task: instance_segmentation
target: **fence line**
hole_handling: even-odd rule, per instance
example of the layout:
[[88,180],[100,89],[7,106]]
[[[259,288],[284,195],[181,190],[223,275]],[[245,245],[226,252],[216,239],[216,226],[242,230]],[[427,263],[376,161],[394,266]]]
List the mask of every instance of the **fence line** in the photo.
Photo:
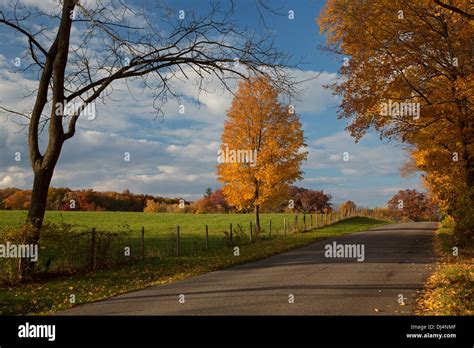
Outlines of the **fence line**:
[[[349,210],[343,211],[330,212],[325,214],[301,214],[304,216],[299,221],[299,215],[295,213],[293,223],[288,223],[287,217],[283,217],[283,234],[292,233],[302,233],[325,227],[343,220],[358,216],[374,218],[378,217],[374,212],[362,210]],[[91,232],[90,261],[89,264],[91,270],[95,268],[96,248],[96,229],[92,227]],[[180,256],[185,249],[182,249],[181,230],[181,226],[177,224],[176,229],[174,247],[176,256]],[[253,244],[257,238],[257,233],[266,233],[265,229],[261,228],[258,232],[251,220],[249,223],[249,230],[248,241]],[[139,254],[141,259],[145,259],[147,255],[145,242],[145,227],[142,226],[140,232],[140,250]],[[268,237],[272,237],[280,235],[278,229],[274,229],[273,219],[269,219],[268,224]],[[211,250],[209,235],[209,230],[210,226],[206,223],[205,227],[204,246],[204,250]],[[235,245],[235,231],[233,223],[229,223],[228,244]],[[239,229],[243,230],[239,223],[238,225]],[[163,236],[157,236],[158,239]],[[314,215],[314,224],[313,221],[313,215]]]
[[84,271],[94,271],[101,268],[134,260],[142,260],[152,257],[158,257],[163,258],[172,256],[177,257],[193,254],[202,251],[208,251],[223,248],[227,245],[233,246],[254,243],[263,236],[267,238],[278,238],[294,233],[303,233],[320,229],[331,224],[356,216],[377,217],[375,212],[360,210],[334,212],[323,214],[296,214],[292,217],[287,215],[283,217],[283,223],[274,217],[262,220],[262,226],[259,231],[253,220],[249,221],[247,226],[234,222],[229,224],[229,230],[225,231],[219,226],[219,230],[224,233],[219,237],[217,229],[208,224],[201,227],[193,228],[191,233],[187,233],[187,229],[181,225],[165,229],[170,233],[165,233],[161,230],[151,232],[143,226],[139,228],[122,232],[114,232],[100,231],[94,227],[85,232],[74,231],[66,238],[51,241],[59,253],[43,254],[39,267],[42,272],[54,272],[59,269],[65,272]]
[[[299,214],[294,214],[293,222],[288,223],[287,217],[283,217],[283,235],[290,233],[302,233],[325,227],[343,220],[358,216],[375,218],[377,217],[374,212],[363,210],[348,210],[344,211],[339,211],[322,214],[303,214],[302,220],[299,220]],[[265,229],[257,230],[252,221],[249,221],[248,242],[253,243],[257,240],[257,233],[266,233]],[[180,256],[184,250],[182,247],[181,234],[181,228],[178,224],[176,227],[175,248],[175,255]],[[236,244],[235,236],[236,230],[233,223],[229,223],[229,228],[227,236],[228,240],[228,245],[232,246]],[[271,238],[282,234],[276,229],[274,229],[273,219],[269,219],[268,224],[268,237]],[[145,228],[142,226],[140,242],[141,258],[146,258],[145,245]],[[205,252],[211,249],[209,237],[209,230],[210,226],[206,223],[205,227],[204,248]],[[245,243],[239,234],[237,243]],[[244,232],[241,225],[237,224],[240,233]]]

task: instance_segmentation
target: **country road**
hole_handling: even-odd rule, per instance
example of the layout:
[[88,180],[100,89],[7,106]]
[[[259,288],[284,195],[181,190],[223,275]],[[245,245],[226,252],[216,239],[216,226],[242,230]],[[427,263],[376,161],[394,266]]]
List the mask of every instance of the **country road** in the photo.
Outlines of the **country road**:
[[[421,222],[386,225],[362,232],[322,241],[288,252],[257,261],[194,277],[166,285],[151,287],[94,303],[78,306],[57,314],[64,315],[406,315],[412,312],[414,299],[426,278],[434,269],[434,256],[432,240],[436,223]],[[364,246],[364,261],[358,262],[356,258],[325,258],[325,246],[334,242],[338,245],[356,244]],[[180,294],[184,294],[184,303],[180,303]],[[404,296],[401,305],[399,295]]]

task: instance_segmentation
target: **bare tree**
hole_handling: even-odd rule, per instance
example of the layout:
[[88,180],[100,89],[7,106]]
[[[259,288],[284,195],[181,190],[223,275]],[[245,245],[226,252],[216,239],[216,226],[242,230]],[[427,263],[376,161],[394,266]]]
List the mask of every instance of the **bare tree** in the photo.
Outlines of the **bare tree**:
[[435,3],[440,6],[444,8],[454,12],[462,15],[470,20],[474,20],[474,14],[469,13],[456,6],[452,5],[452,3],[449,4],[441,1],[442,0],[434,0]]
[[[37,74],[39,80],[33,108],[27,112],[13,110],[6,105],[0,105],[2,112],[19,115],[26,119],[30,162],[34,173],[34,179],[31,203],[28,214],[28,221],[36,227],[37,232],[30,242],[38,242],[45,211],[49,186],[64,142],[73,137],[76,131],[76,123],[88,106],[99,98],[104,101],[110,100],[115,82],[121,80],[133,81],[139,79],[143,87],[149,89],[153,96],[152,104],[159,114],[163,105],[170,97],[179,98],[170,83],[176,79],[194,79],[203,91],[203,81],[210,76],[217,78],[224,88],[229,88],[229,79],[246,78],[255,75],[266,75],[279,90],[286,93],[293,93],[293,83],[284,69],[289,66],[290,56],[277,51],[269,34],[260,35],[246,28],[241,28],[233,22],[234,10],[233,3],[211,2],[207,11],[196,12],[171,8],[160,2],[153,3],[153,8],[136,7],[119,0],[108,2],[98,0],[89,5],[78,0],[62,0],[59,4],[58,13],[48,13],[35,7],[27,7],[17,0],[11,2],[8,8],[0,10],[0,24],[25,37],[25,51],[29,64],[24,70],[31,74]],[[48,143],[44,152],[40,152],[39,137],[43,129],[47,130]],[[265,12],[267,5],[258,0],[256,6]],[[77,105],[72,110],[68,105]]]

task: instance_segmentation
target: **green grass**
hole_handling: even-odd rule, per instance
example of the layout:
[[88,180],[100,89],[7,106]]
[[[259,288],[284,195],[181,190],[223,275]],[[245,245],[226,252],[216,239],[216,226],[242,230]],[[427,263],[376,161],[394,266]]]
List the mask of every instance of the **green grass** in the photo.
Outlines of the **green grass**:
[[[140,249],[140,231],[143,226],[145,230],[146,252],[151,256],[166,255],[173,248],[177,224],[180,228],[180,251],[184,254],[192,254],[205,247],[205,226],[208,225],[210,249],[217,249],[225,246],[224,231],[228,231],[231,223],[235,232],[239,223],[249,236],[250,223],[255,220],[254,214],[198,214],[164,213],[120,212],[72,212],[46,211],[45,222],[72,224],[78,232],[89,230],[94,227],[99,231],[116,232],[127,232],[131,249],[135,252]],[[286,217],[287,225],[294,222],[295,215],[291,214],[279,214],[261,214],[261,226],[263,235],[268,234],[270,221],[272,221],[272,231],[274,235],[283,233],[284,220]],[[26,217],[26,211],[12,211],[0,210],[0,235],[6,228],[23,225]],[[301,229],[303,225],[303,216],[299,215],[298,222]],[[309,217],[306,224],[309,228]],[[317,215],[320,220],[322,215]]]
[[453,255],[453,248],[455,245],[454,226],[454,222],[446,222],[441,225],[436,234],[436,248],[438,259],[438,266],[436,271],[427,281],[424,291],[418,300],[417,313],[421,315],[474,315],[474,268],[472,263],[472,259],[474,255],[474,248],[472,245],[458,248],[458,256]]
[[69,295],[74,294],[76,298],[76,304],[86,303],[154,285],[163,284],[211,271],[263,258],[309,244],[323,239],[364,230],[368,228],[383,225],[387,222],[361,217],[356,217],[333,224],[320,229],[302,233],[274,236],[251,244],[241,245],[239,257],[234,256],[232,248],[226,247],[206,252],[202,251],[192,256],[169,257],[164,259],[152,258],[118,267],[85,274],[20,284],[18,286],[0,288],[0,314],[49,314],[72,306],[69,302]]
[[[229,229],[229,222],[235,225],[239,223],[247,227],[250,221],[254,221],[254,214],[199,214],[165,213],[121,212],[71,212],[47,211],[44,220],[57,223],[60,222],[77,225],[77,229],[86,229],[94,227],[100,230],[110,230],[115,231],[131,229],[137,231],[143,226],[148,234],[153,235],[168,230],[173,232],[178,223],[182,230],[191,233],[203,234],[204,227],[207,223],[213,231]],[[0,231],[7,227],[20,225],[25,222],[27,211],[16,211],[0,210]],[[273,228],[283,229],[283,218],[291,219],[295,216],[292,214],[261,214],[261,220],[262,228],[268,229],[270,218],[273,223]]]

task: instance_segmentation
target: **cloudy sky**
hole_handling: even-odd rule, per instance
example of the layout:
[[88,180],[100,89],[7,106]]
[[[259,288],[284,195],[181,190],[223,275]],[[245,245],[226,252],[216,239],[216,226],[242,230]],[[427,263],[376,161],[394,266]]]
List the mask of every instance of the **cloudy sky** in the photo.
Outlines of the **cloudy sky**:
[[[209,90],[216,90],[211,94],[200,94],[197,104],[198,88],[191,82],[174,83],[175,91],[183,96],[181,102],[185,107],[184,114],[179,113],[179,101],[170,99],[164,106],[164,118],[155,117],[150,93],[133,84],[129,86],[118,82],[114,87],[114,102],[96,105],[98,115],[95,120],[79,119],[76,136],[65,143],[52,183],[54,187],[86,188],[120,191],[129,188],[132,192],[192,199],[200,198],[207,187],[219,188],[215,173],[219,141],[231,96],[220,88],[217,81],[207,81]],[[276,36],[276,44],[280,50],[291,53],[296,59],[302,57],[305,63],[290,72],[299,80],[306,80],[320,74],[318,78],[310,80],[303,85],[304,92],[299,100],[292,101],[302,121],[308,146],[309,156],[303,167],[305,179],[296,185],[314,189],[322,189],[332,195],[335,204],[350,199],[360,205],[372,207],[385,204],[397,190],[408,188],[421,188],[418,178],[401,178],[399,171],[406,157],[400,145],[382,143],[374,133],[369,133],[357,145],[345,130],[346,121],[336,119],[338,99],[322,86],[334,80],[341,63],[331,56],[320,51],[319,46],[324,43],[315,20],[324,1],[299,0],[295,1],[271,1],[281,12],[293,10],[295,17],[292,21],[286,16],[272,16],[267,14],[266,22]],[[30,188],[33,179],[26,149],[27,134],[20,120],[2,113],[0,119],[0,188],[11,187]],[[0,25],[0,104],[19,111],[32,104],[33,99],[24,95],[36,87],[38,82],[34,77],[14,69],[15,59],[24,47],[21,37]],[[262,24],[253,1],[238,1],[235,20],[239,24],[257,28]],[[208,0],[171,2],[176,9],[188,9],[194,6],[205,7]],[[57,0],[41,1],[21,0],[26,4],[39,4],[45,11],[57,7]],[[131,162],[124,162],[124,152],[130,153]],[[350,161],[343,161],[343,152],[349,152]],[[0,6],[5,7],[9,0],[0,0]],[[19,152],[22,156],[19,162],[14,155]]]

